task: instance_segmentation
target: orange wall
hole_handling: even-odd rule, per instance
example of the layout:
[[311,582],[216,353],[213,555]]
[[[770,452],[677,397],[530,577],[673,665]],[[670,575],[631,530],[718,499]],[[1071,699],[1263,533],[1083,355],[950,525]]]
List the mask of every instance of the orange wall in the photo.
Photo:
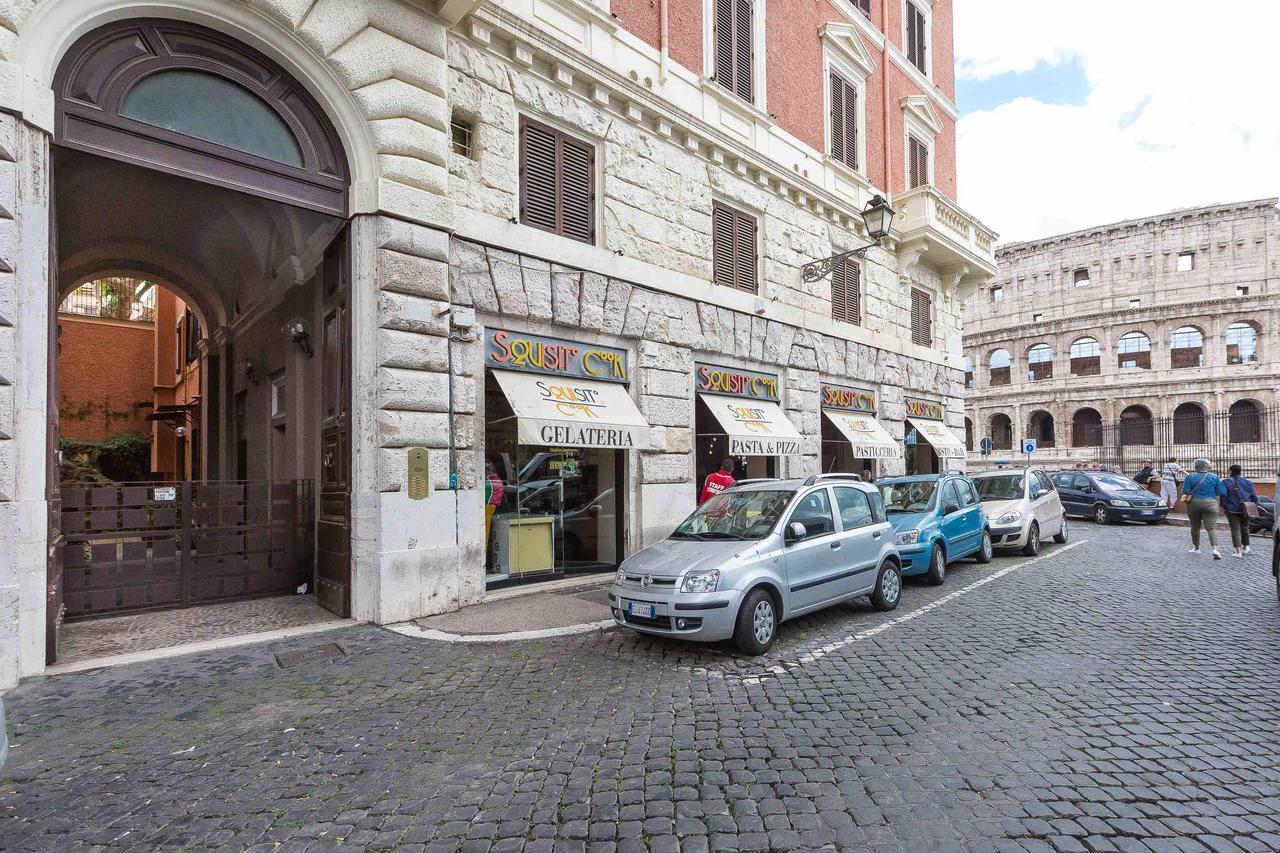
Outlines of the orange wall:
[[147,438],[151,426],[145,419],[152,406],[153,367],[155,352],[155,333],[152,324],[108,320],[59,314],[58,392],[61,435],[72,439],[102,441],[122,432],[131,432]]

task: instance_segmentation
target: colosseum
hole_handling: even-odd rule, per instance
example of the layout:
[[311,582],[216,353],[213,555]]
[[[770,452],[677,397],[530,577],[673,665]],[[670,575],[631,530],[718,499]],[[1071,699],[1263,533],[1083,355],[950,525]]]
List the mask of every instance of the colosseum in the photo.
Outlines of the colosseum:
[[[987,288],[974,294],[966,308],[963,345],[966,358],[966,436],[974,469],[1019,456],[1022,436],[1037,439],[1036,462],[1047,466],[1099,461],[1133,474],[1148,459],[1208,457],[1220,468],[1239,461],[1251,476],[1270,475],[1276,468],[1280,378],[1280,212],[1273,198],[1183,210],[1005,246],[997,251],[999,274]],[[983,438],[990,438],[991,453],[982,454]]]

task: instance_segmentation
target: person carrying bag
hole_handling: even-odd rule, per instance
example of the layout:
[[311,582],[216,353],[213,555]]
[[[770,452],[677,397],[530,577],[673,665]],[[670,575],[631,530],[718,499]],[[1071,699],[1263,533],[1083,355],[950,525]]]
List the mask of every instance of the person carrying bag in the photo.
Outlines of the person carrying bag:
[[1220,560],[1221,556],[1216,543],[1216,524],[1220,503],[1226,494],[1226,488],[1218,476],[1211,472],[1209,460],[1200,457],[1194,461],[1194,473],[1187,476],[1183,483],[1183,500],[1187,502],[1187,512],[1191,526],[1192,547],[1189,553],[1200,554],[1200,536],[1202,527],[1207,532],[1212,553],[1213,559]]
[[1223,482],[1227,490],[1222,503],[1230,525],[1232,541],[1236,558],[1242,558],[1251,551],[1249,526],[1251,519],[1258,517],[1257,493],[1252,482],[1242,476],[1242,468],[1239,464],[1230,466],[1229,475]]

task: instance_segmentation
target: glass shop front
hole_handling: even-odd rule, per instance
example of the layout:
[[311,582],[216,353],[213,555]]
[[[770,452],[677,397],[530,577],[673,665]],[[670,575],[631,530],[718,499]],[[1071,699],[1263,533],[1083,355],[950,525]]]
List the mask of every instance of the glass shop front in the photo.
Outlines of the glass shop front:
[[941,402],[918,399],[907,397],[905,401],[907,419],[905,440],[907,474],[921,474],[940,473],[945,470],[962,469],[966,458],[965,443],[944,425],[945,407]]
[[649,427],[629,394],[629,358],[625,350],[504,330],[487,330],[485,342],[485,527],[487,584],[491,587],[559,577],[569,573],[613,571],[623,557],[628,451],[647,446]]
[[877,419],[877,396],[875,391],[823,382],[821,389],[822,425],[822,473],[855,473],[865,480],[873,481],[881,475],[882,460],[895,458],[900,454],[899,443],[893,439]]
[[733,462],[733,480],[741,480],[781,476],[780,458],[801,453],[801,436],[779,406],[779,382],[777,374],[695,362],[695,495],[700,496],[709,475],[720,470],[726,460]]

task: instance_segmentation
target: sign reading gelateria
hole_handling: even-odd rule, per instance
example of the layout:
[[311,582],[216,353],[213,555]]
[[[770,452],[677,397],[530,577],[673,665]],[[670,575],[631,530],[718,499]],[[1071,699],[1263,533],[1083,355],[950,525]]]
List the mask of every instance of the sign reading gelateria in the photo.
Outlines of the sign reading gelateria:
[[486,366],[506,370],[517,370],[548,375],[555,375],[622,383],[629,382],[627,354],[626,350],[498,329],[491,329],[486,332],[484,358]]
[[943,420],[945,415],[945,408],[942,403],[910,398],[904,398],[907,417],[922,418],[936,420]]
[[822,401],[820,405],[824,408],[875,414],[877,408],[876,392],[872,391],[853,388],[829,383],[822,383]]
[[695,363],[695,379],[697,392],[761,400],[776,401],[780,400],[777,375],[736,368],[732,368],[702,363]]

